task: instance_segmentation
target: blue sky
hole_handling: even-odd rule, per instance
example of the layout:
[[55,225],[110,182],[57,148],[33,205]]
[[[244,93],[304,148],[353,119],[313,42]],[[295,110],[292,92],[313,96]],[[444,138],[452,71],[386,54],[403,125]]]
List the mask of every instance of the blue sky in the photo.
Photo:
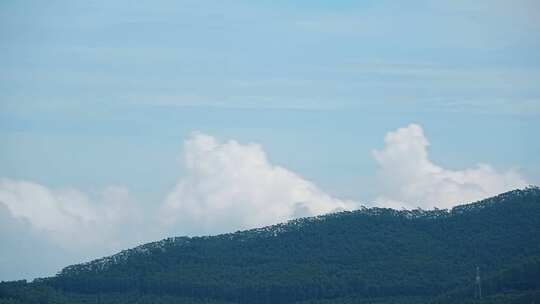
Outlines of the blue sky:
[[[446,207],[525,184],[540,184],[540,141],[536,139],[540,126],[540,6],[533,1],[149,1],[134,3],[130,1],[2,1],[0,10],[0,178],[6,179],[0,188],[0,220],[6,228],[1,240],[9,243],[20,230],[29,244],[39,235],[48,240],[38,242],[49,255],[33,266],[7,266],[14,256],[30,258],[19,245],[0,249],[0,280],[50,274],[66,264],[100,256],[128,246],[170,235],[218,233],[290,219],[299,210],[308,210],[307,215],[364,204],[397,207]],[[110,228],[90,243],[96,250],[89,253],[85,244],[69,246],[72,235],[59,232],[72,226],[54,224],[61,214],[85,219],[87,227],[105,217]],[[205,210],[200,227],[180,216],[164,223],[162,228],[124,241],[123,226],[153,227],[149,214],[162,215],[159,210],[189,214],[200,206]],[[237,175],[229,168],[245,168],[240,177],[266,179],[257,193],[222,190],[234,188]],[[214,195],[245,201],[245,205],[216,206],[212,198],[185,189],[193,187],[223,187]],[[246,219],[263,206],[271,206],[275,216],[253,221]],[[214,172],[197,165],[190,167],[187,154],[223,170]],[[288,194],[279,200],[302,200],[282,206],[266,189],[277,189]],[[426,184],[427,177],[444,180],[441,184]],[[272,179],[288,180],[289,184],[274,183]],[[242,218],[234,208],[246,208]],[[426,187],[448,189],[434,193]],[[77,200],[78,211],[68,211]],[[30,198],[48,203],[28,203]],[[67,188],[78,194],[65,195]]]

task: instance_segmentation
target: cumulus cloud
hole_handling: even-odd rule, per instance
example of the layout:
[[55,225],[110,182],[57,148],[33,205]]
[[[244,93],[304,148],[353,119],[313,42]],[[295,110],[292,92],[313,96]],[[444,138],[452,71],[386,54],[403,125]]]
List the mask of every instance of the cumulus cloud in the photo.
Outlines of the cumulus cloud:
[[196,227],[198,232],[213,233],[260,226],[287,220],[295,217],[321,214],[343,209],[349,209],[359,205],[355,202],[334,198],[317,188],[313,183],[282,167],[271,164],[261,146],[252,143],[241,144],[233,140],[221,142],[208,135],[196,133],[185,142],[183,162],[187,173],[179,181],[172,192],[168,195],[161,209],[161,218],[166,225],[177,225],[185,231],[186,227]]
[[[320,214],[343,209],[352,209],[358,205],[354,202],[334,198],[317,188],[313,183],[286,169],[271,164],[262,148],[255,144],[241,144],[235,141],[220,142],[211,136],[195,133],[185,143],[183,158],[186,173],[160,204],[149,206],[145,213],[124,187],[108,187],[100,195],[90,195],[76,189],[66,188],[55,189],[30,181],[0,178],[0,241],[5,244],[0,251],[0,267],[5,274],[0,279],[14,279],[13,274],[27,278],[52,274],[66,264],[80,262],[108,254],[144,242],[168,236],[184,234],[195,235],[219,233],[272,224],[293,218]],[[28,267],[28,265],[47,265],[42,267]],[[34,249],[38,249],[40,254],[36,255]],[[11,263],[14,259],[21,263]]]
[[21,219],[25,221],[35,230],[47,234],[52,242],[68,250],[93,251],[96,245],[102,247],[118,249],[122,244],[126,244],[126,236],[121,233],[120,227],[128,227],[141,219],[141,215],[137,205],[131,198],[127,190],[122,187],[107,187],[98,198],[92,199],[86,194],[75,189],[52,189],[34,182],[1,178],[0,183],[0,202],[9,212],[14,219]]
[[441,167],[429,160],[427,149],[430,143],[425,136],[422,127],[416,124],[410,125],[387,133],[385,137],[385,147],[381,150],[374,150],[373,155],[379,166],[378,176],[383,194],[376,199],[377,204],[397,208],[401,207],[410,208],[416,207],[427,208],[448,208],[460,203],[471,202],[517,188],[525,187],[527,183],[519,173],[513,170],[501,172],[486,164],[480,163],[474,167],[460,170],[453,170]]
[[[268,225],[299,217],[312,216],[345,209],[355,209],[361,206],[359,202],[336,198],[319,189],[314,183],[287,169],[271,163],[261,146],[253,143],[244,144],[233,140],[223,141],[201,133],[195,133],[184,142],[184,151],[181,158],[184,168],[183,175],[160,203],[146,206],[145,212],[124,187],[108,187],[101,194],[92,195],[70,188],[55,189],[29,181],[0,178],[0,241],[7,246],[0,247],[0,279],[14,279],[13,275],[28,277],[50,275],[65,265],[91,259],[142,243],[168,236],[212,234]],[[507,190],[526,186],[525,179],[513,170],[501,172],[486,164],[460,170],[445,169],[429,160],[427,148],[429,144],[420,125],[413,124],[386,134],[384,148],[372,152],[379,167],[380,195],[376,200],[376,205],[397,208],[443,208],[488,197]]]

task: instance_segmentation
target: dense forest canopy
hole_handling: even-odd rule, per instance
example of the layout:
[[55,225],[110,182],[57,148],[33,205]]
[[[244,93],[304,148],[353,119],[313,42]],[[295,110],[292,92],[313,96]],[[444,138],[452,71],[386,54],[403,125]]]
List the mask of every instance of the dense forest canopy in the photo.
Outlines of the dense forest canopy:
[[[0,283],[0,303],[269,303],[525,303],[540,302],[540,190],[537,186],[505,193],[479,202],[459,206],[449,210],[397,210],[382,208],[369,208],[289,221],[283,224],[223,235],[199,237],[175,237],[129,249],[112,256],[64,268],[54,277],[25,281]],[[475,280],[477,267],[481,274],[480,285]],[[483,296],[478,295],[479,286]]]

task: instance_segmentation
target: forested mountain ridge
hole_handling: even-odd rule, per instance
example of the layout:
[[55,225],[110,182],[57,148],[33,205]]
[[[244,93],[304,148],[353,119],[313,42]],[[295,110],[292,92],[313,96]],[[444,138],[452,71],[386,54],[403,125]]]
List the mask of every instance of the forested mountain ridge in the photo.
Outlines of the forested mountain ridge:
[[132,303],[136,298],[141,303],[462,303],[473,300],[475,268],[480,266],[483,282],[483,298],[473,303],[529,303],[540,297],[540,191],[537,186],[512,191],[475,203],[459,206],[449,210],[397,210],[381,208],[369,208],[295,220],[268,227],[215,236],[197,237],[177,237],[147,244],[90,262],[66,267],[55,277],[36,280],[32,283],[14,282],[0,284],[0,303],[45,303],[39,299],[52,303]]

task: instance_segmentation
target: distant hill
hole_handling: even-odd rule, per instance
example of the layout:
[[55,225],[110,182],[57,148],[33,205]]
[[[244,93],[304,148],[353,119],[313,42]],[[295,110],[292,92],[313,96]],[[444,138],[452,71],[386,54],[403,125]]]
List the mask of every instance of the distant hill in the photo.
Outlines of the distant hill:
[[[175,237],[129,249],[112,256],[64,268],[58,275],[28,283],[24,281],[0,283],[0,303],[242,303],[259,304],[294,303],[540,303],[540,190],[537,186],[505,193],[479,202],[459,206],[449,210],[397,210],[381,208],[370,208],[296,220],[268,227],[215,236],[199,237]],[[480,267],[483,299],[474,299],[476,267]]]

